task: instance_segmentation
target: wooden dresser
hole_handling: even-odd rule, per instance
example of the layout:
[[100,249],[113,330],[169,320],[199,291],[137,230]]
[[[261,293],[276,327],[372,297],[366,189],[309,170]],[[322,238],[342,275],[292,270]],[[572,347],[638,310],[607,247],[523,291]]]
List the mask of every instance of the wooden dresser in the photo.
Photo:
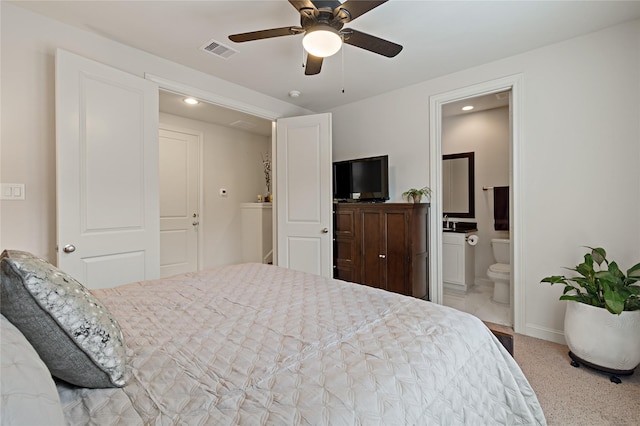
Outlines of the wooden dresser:
[[362,284],[420,298],[428,299],[429,288],[428,279],[428,222],[429,204],[393,203],[334,203],[334,278]]

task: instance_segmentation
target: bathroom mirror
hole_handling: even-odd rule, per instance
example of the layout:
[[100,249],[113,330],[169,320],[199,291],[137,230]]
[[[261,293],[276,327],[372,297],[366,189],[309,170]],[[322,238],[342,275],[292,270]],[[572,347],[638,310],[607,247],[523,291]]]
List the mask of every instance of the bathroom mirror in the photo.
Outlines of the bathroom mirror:
[[443,195],[443,213],[449,217],[468,218],[475,218],[474,169],[474,152],[464,153],[443,155],[442,169]]

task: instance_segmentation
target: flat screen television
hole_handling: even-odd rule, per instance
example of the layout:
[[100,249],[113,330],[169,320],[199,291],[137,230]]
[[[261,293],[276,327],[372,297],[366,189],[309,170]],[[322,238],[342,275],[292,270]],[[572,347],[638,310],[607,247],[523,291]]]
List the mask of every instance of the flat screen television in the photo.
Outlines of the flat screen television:
[[333,192],[334,200],[338,202],[382,202],[389,200],[388,169],[388,155],[343,161],[333,163]]

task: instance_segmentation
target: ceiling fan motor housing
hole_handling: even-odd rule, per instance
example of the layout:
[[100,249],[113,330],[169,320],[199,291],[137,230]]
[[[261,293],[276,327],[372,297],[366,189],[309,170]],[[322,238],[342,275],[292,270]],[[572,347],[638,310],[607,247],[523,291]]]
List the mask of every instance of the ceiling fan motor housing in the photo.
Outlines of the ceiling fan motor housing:
[[318,27],[327,26],[332,28],[336,30],[336,31],[340,31],[344,25],[344,21],[335,19],[334,18],[332,11],[318,10],[317,16],[312,15],[310,16],[306,14],[301,14],[301,27],[305,29],[305,31],[312,31]]

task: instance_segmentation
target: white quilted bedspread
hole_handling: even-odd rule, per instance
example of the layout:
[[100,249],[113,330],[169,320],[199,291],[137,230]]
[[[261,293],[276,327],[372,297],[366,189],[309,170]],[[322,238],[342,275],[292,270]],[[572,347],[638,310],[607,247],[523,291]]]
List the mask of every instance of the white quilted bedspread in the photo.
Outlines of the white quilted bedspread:
[[516,363],[481,321],[467,314],[424,301],[358,285],[266,265],[246,264],[94,291],[122,325],[128,349],[130,378],[122,389],[81,389],[58,383],[64,413],[71,424],[232,425],[363,425],[546,424],[535,394]]

